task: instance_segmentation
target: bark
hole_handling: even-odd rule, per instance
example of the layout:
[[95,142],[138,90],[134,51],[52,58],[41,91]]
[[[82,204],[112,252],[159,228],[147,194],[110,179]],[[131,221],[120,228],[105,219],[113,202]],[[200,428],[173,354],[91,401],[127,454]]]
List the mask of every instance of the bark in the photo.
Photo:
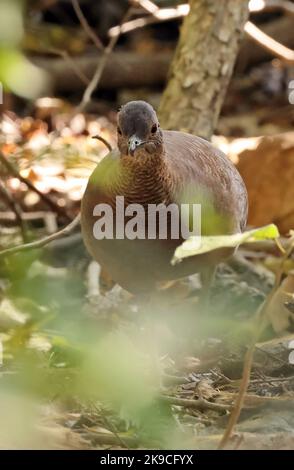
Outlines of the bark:
[[159,111],[162,127],[169,129],[176,129],[210,138],[214,130],[231,76],[241,40],[245,22],[248,16],[248,0],[190,0],[191,11],[184,20],[176,52],[171,66],[169,82],[163,95]]

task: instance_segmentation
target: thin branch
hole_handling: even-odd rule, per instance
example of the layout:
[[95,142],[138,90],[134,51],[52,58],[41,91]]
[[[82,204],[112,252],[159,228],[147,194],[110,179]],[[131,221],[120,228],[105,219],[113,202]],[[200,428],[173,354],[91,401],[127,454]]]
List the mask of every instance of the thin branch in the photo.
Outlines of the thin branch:
[[284,0],[286,1],[280,0],[250,0],[249,5],[249,9],[251,13],[258,13],[266,11],[279,10],[281,10],[288,14],[294,14],[294,4],[290,1]]
[[[142,17],[127,22],[119,26],[112,27],[109,31],[109,35],[112,36],[116,35],[119,27],[120,29],[120,33],[124,34],[145,26],[159,22],[172,20],[186,16],[190,12],[190,7],[188,3],[179,5],[172,8],[159,8],[152,2],[141,0],[133,0],[133,2],[143,7],[151,16]],[[264,0],[259,0],[258,2],[251,0],[249,7],[250,12],[255,13],[259,13],[271,9],[280,9],[290,14],[294,14],[294,4],[289,1],[271,0],[266,1]],[[153,5],[148,7],[147,3]]]
[[197,410],[210,409],[216,411],[227,411],[231,410],[232,407],[228,405],[210,402],[203,398],[196,400],[179,398],[170,396],[162,395],[160,397],[161,400],[170,404],[184,407],[188,408],[199,409]]
[[[83,111],[87,106],[91,100],[92,95],[98,85],[107,62],[108,58],[112,52],[116,44],[121,33],[119,29],[116,35],[112,36],[106,48],[104,49],[102,57],[99,62],[93,77],[91,81],[85,91],[82,100],[80,104],[77,108],[77,112]],[[122,24],[126,21],[130,14],[130,11],[127,11],[122,20]]]
[[173,8],[160,8],[154,13],[150,16],[139,18],[129,21],[125,22],[120,26],[115,26],[109,29],[109,37],[115,36],[119,33],[121,34],[125,34],[137,29],[153,24],[166,21],[172,20],[186,16],[189,12],[190,8],[188,4],[183,4]]
[[8,256],[20,252],[24,252],[32,250],[41,248],[45,246],[51,242],[60,238],[70,235],[79,224],[80,222],[80,214],[78,214],[72,222],[59,231],[42,239],[29,243],[13,247],[0,251],[0,258]]
[[7,159],[0,150],[0,161],[10,174],[11,175],[18,179],[26,185],[30,189],[37,194],[38,194],[41,199],[54,211],[59,215],[69,220],[70,218],[63,209],[58,206],[57,204],[44,194],[37,188],[34,185],[31,181],[21,175],[14,164]]
[[261,333],[263,330],[267,321],[267,309],[272,300],[272,299],[280,285],[284,269],[284,265],[286,261],[291,255],[294,248],[294,235],[290,240],[290,242],[285,254],[283,255],[279,269],[276,276],[275,283],[270,293],[265,301],[258,310],[256,320],[256,330],[245,356],[243,368],[243,372],[239,390],[234,406],[230,416],[229,421],[218,447],[219,449],[223,449],[227,444],[238,421],[243,407],[248,387],[249,386],[255,348]]
[[17,221],[21,231],[22,236],[24,243],[27,239],[26,230],[26,227],[22,216],[22,212],[20,207],[14,199],[8,190],[0,180],[0,193],[2,196],[6,201],[8,205],[13,211],[16,221]]
[[251,22],[247,21],[245,25],[245,31],[249,36],[253,40],[262,47],[267,50],[273,55],[290,64],[294,64],[294,51],[283,45],[265,33]]
[[[144,17],[125,22],[120,26],[112,27],[109,31],[109,36],[114,37],[118,34],[125,34],[137,29],[156,23],[172,20],[186,16],[189,12],[190,9],[189,4],[183,4],[173,8],[158,8],[149,16]],[[249,20],[245,25],[245,31],[249,36],[253,40],[262,47],[269,51],[273,55],[291,64],[294,64],[294,51],[288,48],[269,36],[251,22]],[[288,12],[294,13],[294,4],[287,2],[268,2],[264,2],[262,7],[258,11],[262,11],[269,7],[269,6],[283,9]],[[256,11],[257,6],[253,5],[250,11]],[[137,2],[141,4],[141,0]]]
[[69,53],[67,51],[54,48],[48,48],[47,51],[59,56],[63,58],[65,62],[67,62],[69,66],[74,72],[79,79],[87,86],[90,82],[89,78],[81,71],[77,65],[75,60],[73,60]]
[[[90,428],[85,425],[83,426],[86,432],[81,435],[85,437],[91,436],[94,441],[96,444],[100,444],[112,446],[117,446],[118,444],[118,438],[112,433],[100,432],[95,430],[95,428]],[[129,435],[123,436],[119,434],[120,439],[124,441],[124,444],[129,446],[131,448],[136,448],[139,444],[138,438],[130,436]]]
[[123,438],[120,436],[116,428],[112,422],[104,415],[102,415],[102,418],[105,424],[116,438],[118,442],[122,447],[127,449],[130,450],[130,448]]
[[105,48],[104,47],[101,41],[94,31],[90,26],[80,7],[78,0],[71,0],[75,12],[84,30],[89,37],[93,42],[99,51],[103,50]]
[[102,142],[107,148],[111,153],[113,149],[110,143],[103,137],[99,135],[94,135],[92,138],[96,139]]
[[[43,221],[48,213],[49,212],[43,211],[37,211],[33,212],[23,212],[22,215],[22,219],[25,221],[31,221],[43,219]],[[0,212],[0,222],[9,222],[14,221],[16,220],[16,216],[14,212]]]
[[159,7],[153,2],[149,0],[130,0],[133,5],[142,7],[144,10],[151,14],[152,14],[156,13],[159,9]]

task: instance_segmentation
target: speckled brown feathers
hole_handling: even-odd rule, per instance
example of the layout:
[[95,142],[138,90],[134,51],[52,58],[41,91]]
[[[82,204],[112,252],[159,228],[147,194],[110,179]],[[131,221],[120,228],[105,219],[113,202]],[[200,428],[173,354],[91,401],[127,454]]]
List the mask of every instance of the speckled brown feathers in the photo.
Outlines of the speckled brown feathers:
[[134,203],[141,204],[146,207],[150,204],[194,204],[199,203],[202,207],[202,235],[230,234],[242,231],[246,225],[247,213],[247,195],[245,186],[239,174],[227,157],[208,142],[195,136],[174,131],[161,131],[154,109],[145,102],[131,102],[121,109],[118,119],[118,149],[108,154],[96,168],[90,179],[82,201],[82,230],[85,243],[90,253],[110,274],[115,281],[131,292],[144,292],[154,288],[157,281],[174,279],[198,272],[202,272],[214,266],[232,253],[230,249],[217,250],[207,254],[189,258],[178,265],[172,266],[170,261],[176,248],[183,240],[169,237],[165,240],[157,239],[129,239],[95,240],[92,227],[97,219],[93,214],[94,207],[100,203],[108,203],[115,209],[116,196],[124,196],[126,205]]

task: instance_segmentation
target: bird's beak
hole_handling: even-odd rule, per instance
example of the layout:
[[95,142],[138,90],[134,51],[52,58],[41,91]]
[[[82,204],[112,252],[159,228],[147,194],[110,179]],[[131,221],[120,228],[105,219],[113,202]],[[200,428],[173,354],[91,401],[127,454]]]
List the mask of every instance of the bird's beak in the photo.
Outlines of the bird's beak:
[[136,149],[139,146],[143,143],[143,141],[135,135],[134,135],[130,137],[128,143],[128,150],[129,154],[133,156]]

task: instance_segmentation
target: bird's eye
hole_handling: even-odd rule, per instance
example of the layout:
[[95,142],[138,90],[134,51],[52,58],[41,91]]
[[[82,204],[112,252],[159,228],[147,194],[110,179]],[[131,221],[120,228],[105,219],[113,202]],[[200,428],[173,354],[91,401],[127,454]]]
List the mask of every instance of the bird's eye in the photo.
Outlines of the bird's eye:
[[156,133],[157,129],[157,124],[154,124],[151,129],[151,133],[153,134]]
[[122,135],[122,132],[119,126],[117,129],[118,134],[121,135]]

